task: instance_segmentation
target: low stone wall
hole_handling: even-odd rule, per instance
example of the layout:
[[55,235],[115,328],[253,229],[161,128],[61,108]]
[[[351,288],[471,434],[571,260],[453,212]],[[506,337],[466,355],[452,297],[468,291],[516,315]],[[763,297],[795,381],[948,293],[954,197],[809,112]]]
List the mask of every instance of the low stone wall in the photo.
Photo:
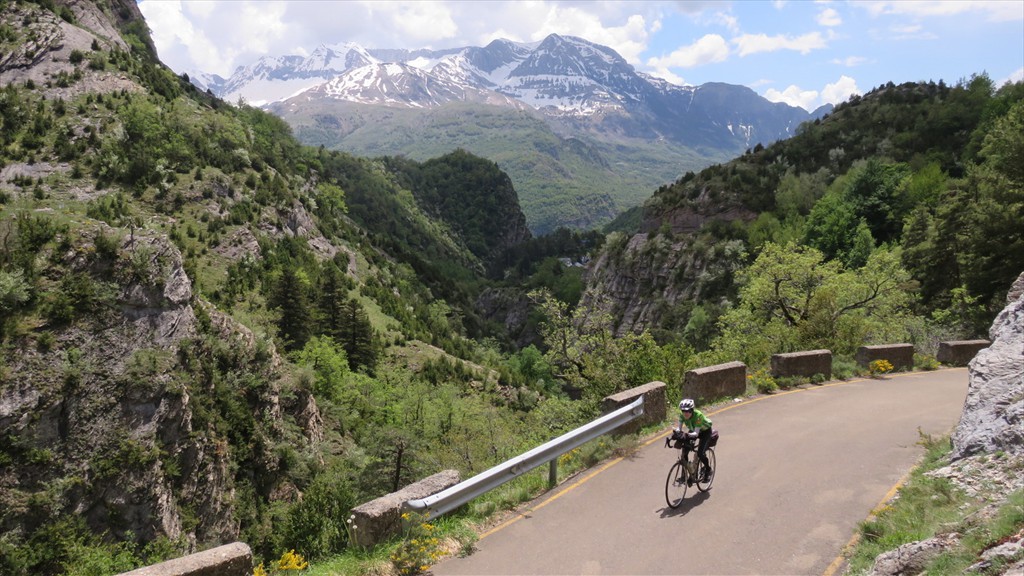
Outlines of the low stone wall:
[[119,576],[249,576],[253,573],[252,556],[249,546],[240,542],[230,544],[124,573]]
[[775,354],[771,356],[771,371],[773,377],[792,377],[797,376],[812,377],[818,374],[822,374],[827,378],[831,378],[832,366],[832,354],[830,350],[819,350],[805,351],[789,353]]
[[724,397],[742,395],[746,390],[746,366],[743,362],[736,361],[727,363],[686,371],[681,389],[683,398],[692,398],[699,402]]
[[667,413],[666,386],[664,382],[656,381],[606,397],[602,401],[602,413],[607,414],[633,402],[642,395],[644,399],[644,414],[640,417],[619,427],[614,434],[627,434],[634,433],[644,426],[664,422]]
[[955,366],[966,366],[977,354],[981,350],[990,346],[991,341],[983,339],[969,340],[940,342],[937,354],[937,359],[940,363]]
[[405,503],[410,500],[424,498],[442,491],[460,482],[460,476],[457,470],[445,470],[403,488],[397,492],[391,493],[351,509],[353,518],[351,532],[354,545],[369,548],[400,532],[402,528],[402,515]]
[[883,345],[861,346],[856,353],[856,360],[859,366],[867,368],[871,362],[878,360],[886,360],[893,365],[893,371],[913,369],[913,364],[914,346],[911,344],[889,344]]

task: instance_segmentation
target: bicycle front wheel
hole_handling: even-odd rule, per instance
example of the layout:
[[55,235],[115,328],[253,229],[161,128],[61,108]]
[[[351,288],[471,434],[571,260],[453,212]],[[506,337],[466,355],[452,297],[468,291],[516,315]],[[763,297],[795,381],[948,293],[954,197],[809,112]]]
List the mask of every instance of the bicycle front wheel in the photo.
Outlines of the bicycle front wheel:
[[665,493],[667,505],[671,508],[676,508],[680,506],[686,494],[688,486],[687,481],[687,474],[682,461],[677,461],[670,469],[666,482]]
[[[697,485],[698,491],[705,492],[709,490],[714,480],[716,469],[716,462],[714,450],[710,448],[706,451],[707,460],[708,458],[709,469],[706,483],[698,481]],[[703,479],[703,469],[698,474],[698,480]]]

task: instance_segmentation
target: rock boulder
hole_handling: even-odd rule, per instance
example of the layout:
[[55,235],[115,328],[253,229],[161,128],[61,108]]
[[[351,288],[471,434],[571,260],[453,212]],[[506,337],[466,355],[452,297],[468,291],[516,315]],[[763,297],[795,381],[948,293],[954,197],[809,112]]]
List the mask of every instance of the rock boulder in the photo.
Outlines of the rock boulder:
[[989,453],[998,451],[1015,452],[1024,451],[1024,289],[1024,273],[1021,273],[1010,292],[1011,301],[996,318],[990,330],[991,346],[980,351],[969,364],[969,387],[961,419],[953,435],[953,460],[979,453]]

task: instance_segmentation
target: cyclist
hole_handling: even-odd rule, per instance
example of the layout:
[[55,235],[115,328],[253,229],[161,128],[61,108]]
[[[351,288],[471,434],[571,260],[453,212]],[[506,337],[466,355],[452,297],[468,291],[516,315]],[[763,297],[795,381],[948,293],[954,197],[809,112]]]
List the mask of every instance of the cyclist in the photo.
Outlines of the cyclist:
[[[698,445],[697,449],[698,457],[702,465],[702,472],[699,482],[705,482],[709,481],[710,467],[706,453],[712,433],[712,422],[701,411],[696,409],[694,400],[688,398],[682,400],[679,405],[680,413],[678,430],[682,433],[684,424],[690,432],[697,432]],[[683,458],[687,459],[689,450],[684,444],[683,453]]]

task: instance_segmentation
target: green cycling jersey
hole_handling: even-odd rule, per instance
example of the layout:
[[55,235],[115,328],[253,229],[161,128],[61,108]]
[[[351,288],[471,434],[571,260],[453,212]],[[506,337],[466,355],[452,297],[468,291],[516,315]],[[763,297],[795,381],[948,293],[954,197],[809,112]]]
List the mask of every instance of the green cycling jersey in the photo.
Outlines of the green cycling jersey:
[[689,418],[685,418],[685,414],[681,412],[679,421],[681,428],[684,424],[690,431],[695,431],[699,429],[712,429],[712,421],[703,414],[700,410],[694,409]]

